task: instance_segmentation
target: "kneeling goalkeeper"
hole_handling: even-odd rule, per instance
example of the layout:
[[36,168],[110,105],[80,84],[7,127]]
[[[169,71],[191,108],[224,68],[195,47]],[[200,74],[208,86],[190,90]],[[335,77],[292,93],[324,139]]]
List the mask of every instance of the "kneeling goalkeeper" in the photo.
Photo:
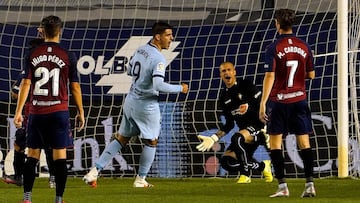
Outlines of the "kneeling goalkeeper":
[[266,182],[272,182],[273,178],[271,170],[271,163],[269,159],[262,162],[257,162],[252,156],[259,145],[267,145],[268,141],[268,137],[263,129],[265,125],[259,120],[258,115],[261,93],[250,81],[236,78],[236,71],[234,65],[230,62],[223,62],[220,66],[220,76],[226,87],[222,91],[220,95],[219,103],[227,122],[216,133],[209,137],[201,135],[197,136],[203,142],[196,147],[200,151],[207,151],[222,137],[232,129],[234,128],[234,121],[238,125],[239,131],[232,136],[230,145],[224,153],[221,159],[221,166],[228,171],[240,171],[241,175],[237,183],[251,183],[250,170],[254,169],[262,172]]

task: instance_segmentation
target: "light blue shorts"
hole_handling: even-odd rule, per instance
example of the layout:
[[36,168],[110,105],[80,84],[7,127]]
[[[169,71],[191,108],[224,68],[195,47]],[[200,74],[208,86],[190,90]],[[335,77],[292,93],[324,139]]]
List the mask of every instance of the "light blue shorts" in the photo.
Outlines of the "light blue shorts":
[[157,100],[151,99],[142,99],[142,100],[134,98],[130,95],[127,95],[124,102],[123,111],[123,115],[120,126],[118,132],[125,137],[138,136],[143,139],[147,139],[152,140],[158,139],[160,133],[161,125],[161,118],[159,104]]

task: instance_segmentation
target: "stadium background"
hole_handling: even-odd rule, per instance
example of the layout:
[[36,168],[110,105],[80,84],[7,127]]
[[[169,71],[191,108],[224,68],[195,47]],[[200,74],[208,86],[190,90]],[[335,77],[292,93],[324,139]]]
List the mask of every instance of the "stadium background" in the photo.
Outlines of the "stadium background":
[[[74,133],[75,147],[69,150],[69,172],[73,175],[82,175],[91,167],[118,127],[121,120],[122,103],[125,95],[123,93],[128,80],[124,73],[131,51],[141,44],[131,41],[126,50],[121,48],[135,36],[150,36],[150,27],[157,19],[164,19],[174,26],[176,47],[167,53],[171,62],[167,69],[166,80],[175,83],[185,82],[190,84],[190,91],[188,95],[160,95],[163,119],[161,136],[155,162],[149,176],[158,177],[192,177],[229,176],[238,174],[228,174],[219,168],[217,160],[228,143],[230,136],[226,136],[215,151],[200,153],[194,148],[198,144],[197,133],[211,134],[221,121],[216,101],[222,84],[218,72],[218,65],[225,60],[235,62],[238,76],[251,80],[261,88],[262,78],[261,66],[265,47],[275,39],[276,33],[272,20],[272,9],[258,3],[253,4],[246,0],[241,6],[241,16],[234,21],[229,18],[240,12],[238,1],[231,1],[222,7],[217,1],[206,1],[207,5],[194,3],[191,7],[178,7],[171,2],[162,1],[163,5],[131,5],[125,8],[125,4],[111,5],[99,5],[94,2],[91,8],[77,8],[50,4],[45,8],[52,11],[45,13],[41,5],[1,7],[11,11],[2,15],[8,15],[1,22],[0,73],[1,77],[0,84],[0,145],[2,156],[2,170],[6,170],[7,166],[11,165],[11,156],[7,156],[12,146],[15,130],[11,121],[16,106],[10,99],[10,89],[22,67],[22,61],[28,42],[37,36],[36,29],[41,18],[47,14],[57,14],[65,20],[61,44],[75,53],[82,62],[78,67],[87,121],[86,129],[79,133]],[[309,86],[309,100],[313,114],[315,135],[311,140],[312,144],[317,149],[314,153],[316,158],[315,171],[318,177],[337,175],[336,159],[337,155],[336,120],[336,76],[335,56],[315,58],[317,78]],[[335,19],[336,13],[332,3],[326,7],[325,2],[322,8],[317,7],[317,12],[309,11],[309,4],[297,7],[299,25],[294,28],[296,34],[308,42],[315,54],[336,52],[336,23],[323,23]],[[134,176],[141,146],[138,140],[134,140],[122,153],[116,156],[113,163],[106,168],[103,175],[116,176]],[[302,165],[297,154],[293,135],[288,135],[285,141],[286,171],[292,177],[302,177]],[[99,11],[105,12],[123,11],[122,17],[114,16],[110,19],[98,17]],[[26,23],[26,12],[35,12],[39,9],[38,18],[32,18]],[[256,157],[261,160],[269,157],[261,147],[256,153]],[[130,13],[137,10],[146,9],[151,11],[144,17],[142,12]],[[61,16],[65,13],[77,12],[77,18],[69,14]],[[112,88],[116,81],[124,85]],[[353,142],[353,148],[358,149],[358,144]],[[354,165],[355,170],[359,171],[360,166]],[[11,17],[18,14],[15,22]],[[92,9],[94,15],[88,15]],[[129,12],[131,17],[124,17]],[[151,16],[152,11],[158,15]],[[70,108],[73,116],[74,108]],[[106,79],[104,83],[97,82]]]

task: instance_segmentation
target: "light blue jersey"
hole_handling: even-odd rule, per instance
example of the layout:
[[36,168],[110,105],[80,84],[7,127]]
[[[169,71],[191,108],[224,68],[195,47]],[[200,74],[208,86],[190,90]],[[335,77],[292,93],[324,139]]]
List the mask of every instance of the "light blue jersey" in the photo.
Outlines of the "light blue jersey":
[[172,85],[165,82],[164,81],[166,66],[165,67],[166,62],[165,58],[157,48],[150,43],[149,43],[137,49],[130,61],[128,70],[127,71],[128,75],[132,76],[132,84],[129,93],[126,97],[123,108],[123,116],[119,130],[119,133],[125,137],[136,136],[140,135],[141,138],[153,140],[157,139],[160,133],[161,125],[161,118],[158,100],[159,92],[174,93],[182,92],[182,85]]
[[130,61],[129,66],[127,71],[128,75],[132,76],[132,83],[129,94],[139,99],[149,98],[151,97],[158,96],[159,92],[172,93],[176,93],[181,92],[183,86],[179,85],[171,85],[164,82],[165,73],[166,67],[166,62],[165,58],[161,52],[155,46],[150,43],[146,44],[147,45],[142,46],[136,50]]

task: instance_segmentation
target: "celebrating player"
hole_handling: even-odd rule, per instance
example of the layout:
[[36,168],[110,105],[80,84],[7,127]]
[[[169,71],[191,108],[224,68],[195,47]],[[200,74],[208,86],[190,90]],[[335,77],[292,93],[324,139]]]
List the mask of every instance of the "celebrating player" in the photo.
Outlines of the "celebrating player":
[[99,172],[109,163],[119,150],[126,146],[132,136],[137,136],[139,135],[145,145],[141,154],[140,159],[138,174],[133,184],[134,187],[149,187],[153,186],[145,180],[155,157],[156,148],[161,126],[161,119],[158,98],[159,92],[172,93],[176,93],[180,92],[184,93],[188,92],[188,84],[172,85],[164,82],[166,63],[165,57],[161,53],[161,49],[168,49],[173,38],[172,26],[164,22],[158,22],[153,25],[152,29],[153,37],[151,41],[137,49],[134,54],[129,63],[129,67],[127,71],[128,75],[132,76],[132,84],[130,90],[125,99],[123,108],[124,112],[119,130],[116,134],[115,139],[107,145],[93,168],[84,176],[83,180],[87,183],[95,186]]
[[276,197],[289,196],[289,192],[285,178],[284,167],[284,159],[282,151],[282,140],[283,134],[290,132],[296,135],[298,145],[301,151],[301,157],[303,161],[306,181],[305,190],[300,197],[311,197],[315,196],[315,190],[313,180],[313,157],[309,140],[309,136],[312,132],[311,113],[306,99],[305,80],[314,78],[315,76],[312,53],[308,44],[293,35],[292,26],[295,20],[295,11],[287,9],[280,9],[275,12],[275,23],[277,31],[280,35],[277,40],[267,47],[264,69],[266,71],[263,83],[263,94],[261,100],[259,115],[260,120],[267,124],[267,131],[270,135],[270,153],[275,172],[275,176],[278,180],[278,189],[271,197]]
[[81,130],[84,126],[84,115],[81,92],[76,69],[76,60],[74,55],[70,53],[59,45],[62,23],[59,17],[50,15],[42,20],[41,25],[44,30],[45,42],[33,49],[25,59],[25,74],[20,86],[19,95],[14,121],[15,127],[20,128],[23,122],[22,111],[28,95],[30,96],[30,102],[27,132],[27,145],[29,149],[25,165],[24,176],[24,190],[23,203],[31,203],[32,190],[35,177],[35,169],[40,157],[41,148],[51,148],[53,152],[53,163],[56,186],[56,192],[55,203],[63,203],[62,198],[65,188],[67,177],[66,154],[66,148],[69,144],[70,129],[68,103],[68,85],[72,94],[77,110],[77,114],[75,118],[77,130]]
[[236,78],[236,71],[234,65],[230,62],[223,62],[220,66],[220,76],[226,86],[221,93],[219,101],[225,117],[226,122],[216,133],[209,137],[207,136],[199,135],[198,138],[203,142],[196,147],[199,151],[208,151],[213,145],[217,141],[232,129],[234,128],[234,120],[240,129],[240,130],[232,136],[230,145],[224,153],[221,159],[221,166],[228,171],[240,171],[240,177],[237,183],[251,183],[250,173],[250,169],[261,170],[266,182],[272,182],[273,179],[271,169],[271,163],[269,159],[262,162],[258,162],[252,157],[259,144],[266,145],[267,135],[263,133],[264,124],[258,119],[258,113],[261,91],[257,90],[256,86],[249,81]]

